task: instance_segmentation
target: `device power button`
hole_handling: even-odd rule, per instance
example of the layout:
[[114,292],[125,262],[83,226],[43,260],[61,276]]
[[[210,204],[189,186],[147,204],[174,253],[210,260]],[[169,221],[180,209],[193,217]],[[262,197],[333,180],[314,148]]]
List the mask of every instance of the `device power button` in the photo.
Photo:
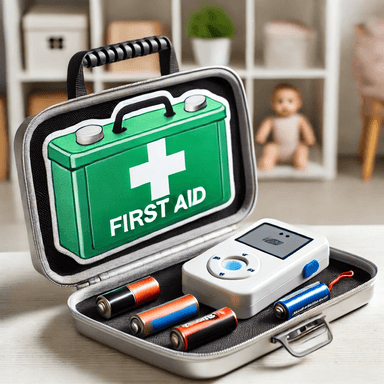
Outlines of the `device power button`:
[[313,274],[319,269],[319,263],[318,261],[314,259],[305,265],[303,269],[303,277],[306,278],[310,277]]

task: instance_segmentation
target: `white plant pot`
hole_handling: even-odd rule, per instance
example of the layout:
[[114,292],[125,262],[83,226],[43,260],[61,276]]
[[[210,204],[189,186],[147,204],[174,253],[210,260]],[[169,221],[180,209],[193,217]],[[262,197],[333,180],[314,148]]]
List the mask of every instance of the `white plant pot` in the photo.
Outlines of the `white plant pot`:
[[200,66],[223,65],[228,65],[230,57],[231,49],[231,38],[211,38],[213,39],[205,38],[192,38],[192,43],[194,55],[195,59]]

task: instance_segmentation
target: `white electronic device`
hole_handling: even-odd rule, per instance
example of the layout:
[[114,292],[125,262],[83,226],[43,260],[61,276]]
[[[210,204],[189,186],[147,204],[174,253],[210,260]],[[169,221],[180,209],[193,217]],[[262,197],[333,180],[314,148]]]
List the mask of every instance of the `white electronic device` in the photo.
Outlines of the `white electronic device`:
[[185,263],[182,268],[182,288],[184,294],[190,293],[196,297],[198,301],[216,309],[228,306],[235,312],[238,318],[242,319],[251,317],[327,267],[329,263],[329,245],[327,239],[323,236],[317,236],[274,219],[262,219],[200,255]]

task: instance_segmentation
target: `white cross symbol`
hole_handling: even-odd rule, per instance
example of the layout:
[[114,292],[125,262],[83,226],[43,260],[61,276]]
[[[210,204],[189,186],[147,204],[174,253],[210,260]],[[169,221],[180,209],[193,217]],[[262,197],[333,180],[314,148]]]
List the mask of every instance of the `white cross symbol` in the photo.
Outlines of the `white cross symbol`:
[[162,197],[170,194],[169,185],[169,175],[171,175],[185,170],[185,155],[183,151],[167,156],[166,151],[165,138],[164,138],[148,144],[147,143],[148,157],[149,162],[130,168],[131,188],[135,188],[145,184],[150,183],[151,189],[151,199],[156,200]]

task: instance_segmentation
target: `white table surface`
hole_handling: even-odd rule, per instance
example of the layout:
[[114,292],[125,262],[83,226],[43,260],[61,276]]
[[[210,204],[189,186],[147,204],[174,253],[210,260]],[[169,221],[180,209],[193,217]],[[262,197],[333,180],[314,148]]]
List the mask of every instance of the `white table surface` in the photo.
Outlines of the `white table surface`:
[[[197,382],[179,377],[130,357],[78,334],[74,327],[66,302],[73,289],[55,286],[33,269],[28,252],[20,253],[0,253],[0,383],[141,383],[164,383]],[[380,275],[375,284],[375,293],[369,304],[331,323],[334,339],[331,344],[302,359],[296,359],[281,348],[231,373],[209,382],[226,383],[319,383],[323,384],[338,383],[384,383],[384,285]],[[384,266],[384,226],[312,226],[311,231],[327,236],[332,246],[354,253],[374,262],[381,270]]]

